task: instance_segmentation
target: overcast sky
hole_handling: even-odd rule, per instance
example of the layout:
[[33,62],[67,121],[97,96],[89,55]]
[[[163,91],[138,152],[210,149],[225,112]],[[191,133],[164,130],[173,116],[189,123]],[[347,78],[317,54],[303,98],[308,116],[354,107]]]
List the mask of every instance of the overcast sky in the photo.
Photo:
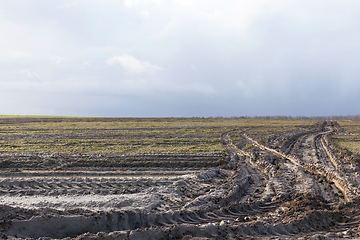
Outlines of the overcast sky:
[[303,115],[310,116],[360,114],[360,0],[293,0],[145,0],[55,0],[12,0],[0,2],[0,114],[30,114],[88,116],[205,116]]

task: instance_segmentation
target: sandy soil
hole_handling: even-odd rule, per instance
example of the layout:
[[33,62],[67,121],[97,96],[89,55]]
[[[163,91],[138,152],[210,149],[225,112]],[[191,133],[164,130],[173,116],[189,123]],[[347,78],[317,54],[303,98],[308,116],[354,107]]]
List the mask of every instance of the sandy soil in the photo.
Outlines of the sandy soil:
[[71,177],[48,176],[42,177],[23,177],[16,175],[0,178],[0,225],[2,238],[83,239],[279,239],[317,239],[358,238],[360,234],[359,186],[360,180],[355,168],[340,158],[336,158],[326,137],[338,130],[332,122],[326,122],[321,126],[310,130],[278,137],[267,147],[262,145],[242,132],[241,136],[254,147],[250,152],[236,148],[227,132],[221,136],[230,154],[230,162],[221,168],[175,175],[123,176],[111,176],[107,177],[95,176]]

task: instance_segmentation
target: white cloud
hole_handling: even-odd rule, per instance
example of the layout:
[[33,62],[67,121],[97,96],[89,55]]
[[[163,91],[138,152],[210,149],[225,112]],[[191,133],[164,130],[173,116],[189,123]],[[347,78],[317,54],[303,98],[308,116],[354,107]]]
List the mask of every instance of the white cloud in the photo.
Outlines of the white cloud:
[[160,5],[161,3],[162,5],[164,1],[162,0],[153,0],[153,2]]
[[32,71],[28,69],[23,69],[20,71],[20,75],[24,76],[24,77],[32,79],[36,78],[37,79],[39,78],[39,74],[34,71]]
[[54,56],[50,58],[52,59],[51,60],[55,61],[56,64],[58,64],[67,60],[66,58],[58,56]]
[[143,11],[141,12],[142,16],[147,17],[149,17],[149,12],[147,11]]
[[0,32],[1,36],[0,43],[0,59],[5,59],[26,58],[46,54],[54,38],[53,29],[49,28],[43,28],[42,24],[35,26],[27,22],[15,21],[6,18],[9,14],[3,17],[0,16]]
[[132,56],[124,54],[125,55],[110,57],[107,61],[108,64],[112,66],[118,64],[120,64],[125,71],[130,74],[155,73],[158,72],[163,70],[164,69],[151,63],[147,61],[141,61],[137,59]]
[[138,5],[138,1],[136,0],[124,0],[124,5],[128,8],[136,7]]

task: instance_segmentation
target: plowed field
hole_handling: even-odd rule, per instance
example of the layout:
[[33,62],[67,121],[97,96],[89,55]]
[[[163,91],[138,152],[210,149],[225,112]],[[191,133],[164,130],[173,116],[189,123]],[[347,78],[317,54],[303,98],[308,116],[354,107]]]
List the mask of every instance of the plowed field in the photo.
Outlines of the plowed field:
[[[343,134],[341,126],[335,121],[278,121],[226,119],[199,120],[193,119],[181,124],[174,122],[166,126],[162,123],[139,129],[133,126],[126,129],[99,127],[95,129],[53,128],[30,128],[25,120],[22,124],[2,121],[2,139],[0,193],[0,226],[2,238],[85,239],[317,239],[358,238],[360,234],[360,179],[357,165],[347,160],[331,143],[331,137]],[[70,135],[77,141],[86,139],[104,143],[106,139],[124,144],[122,150],[116,149],[114,144],[108,149],[99,144],[90,151],[80,150],[85,141],[69,146],[60,152],[55,140],[61,140],[64,144]],[[138,149],[153,150],[148,152],[137,151],[123,153],[123,149],[129,149],[129,138],[138,140]],[[172,138],[172,146],[158,148],[158,142],[163,143]],[[8,146],[15,146],[22,150],[15,151]],[[40,152],[46,145],[50,145],[47,151]],[[187,151],[196,145],[196,151]],[[155,132],[163,134],[159,139]],[[37,140],[38,145],[31,147]]]

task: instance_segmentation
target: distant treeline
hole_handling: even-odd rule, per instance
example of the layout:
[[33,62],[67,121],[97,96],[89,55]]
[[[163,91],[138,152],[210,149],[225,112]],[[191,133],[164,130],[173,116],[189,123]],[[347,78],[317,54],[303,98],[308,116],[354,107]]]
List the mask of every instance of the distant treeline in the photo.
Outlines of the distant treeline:
[[[230,118],[249,119],[306,119],[313,120],[311,119],[320,120],[360,120],[360,114],[356,115],[348,115],[344,116],[340,115],[326,116],[234,116]],[[219,116],[215,118],[225,118],[223,117],[219,117]]]

